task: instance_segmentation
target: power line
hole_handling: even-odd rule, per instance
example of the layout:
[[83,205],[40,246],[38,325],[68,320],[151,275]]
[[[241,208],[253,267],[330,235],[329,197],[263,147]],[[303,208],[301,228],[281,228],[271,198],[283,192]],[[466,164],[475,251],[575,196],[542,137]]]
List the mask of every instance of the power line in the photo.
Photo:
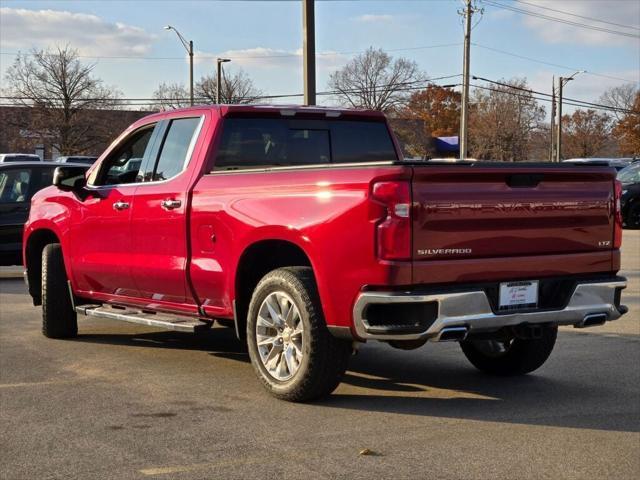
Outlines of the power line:
[[[571,67],[534,58],[518,54],[472,42],[474,46],[498,53],[542,64],[574,71],[579,70],[585,70],[579,68]],[[584,71],[585,74],[622,81],[630,83],[639,83],[638,79],[634,80],[608,75],[591,71]]]
[[557,17],[531,11],[491,1],[492,0],[484,0],[485,4],[498,8],[513,11],[517,13],[560,23],[576,27],[627,37],[640,39],[640,35],[631,33],[618,31],[607,28],[595,26],[563,19]]
[[[638,111],[616,107],[609,105],[595,103],[582,100],[564,97],[563,103],[572,102],[578,102],[581,106],[592,107],[607,110],[616,111],[629,114],[638,114]],[[547,97],[553,97],[552,94],[536,91],[523,87],[512,85],[502,82],[492,80],[477,76],[473,76],[473,80],[480,80],[484,81],[511,89],[513,89],[544,96]]]
[[596,22],[607,24],[620,27],[632,29],[640,31],[640,26],[635,26],[622,24],[609,21],[581,15],[565,11],[539,5],[522,0],[513,0],[516,2],[527,5],[537,8],[574,17]]
[[[139,97],[137,98],[120,98],[109,100],[109,102],[122,105],[135,105],[139,106],[160,104],[164,101],[165,103],[176,102],[186,102],[190,99],[181,97],[167,98]],[[419,80],[400,83],[396,85],[405,85],[402,87],[395,90],[397,91],[408,91],[421,90],[430,85],[437,85],[433,82],[441,80],[459,77],[462,74],[456,74],[436,77],[425,80]],[[258,100],[263,100],[299,97],[303,96],[302,92],[293,94],[285,94],[263,95],[256,96],[251,98]],[[339,91],[335,90],[330,91],[318,92],[317,95],[335,95],[343,93],[357,93],[361,90],[352,89],[352,90]],[[31,101],[31,98],[16,96],[0,96],[0,99],[6,100]],[[452,88],[460,85],[458,83],[449,85],[438,85],[443,88]],[[196,101],[211,101],[206,97],[196,97]],[[105,99],[87,98],[80,101],[96,101]],[[382,88],[390,86],[388,83],[384,85],[377,85],[371,88]],[[46,97],[42,100],[58,100],[52,97]],[[16,106],[16,104],[4,104],[0,106]]]
[[[474,84],[470,86],[480,89],[513,95],[523,98],[530,98],[537,101],[552,102],[551,94],[505,83],[478,76],[473,76],[473,80],[481,80],[504,88],[500,89]],[[111,100],[115,105],[123,107],[132,106],[152,106],[164,103],[186,103],[190,99],[179,97],[164,99],[158,99],[150,97],[139,97],[135,98],[120,98]],[[406,92],[422,90],[431,85],[435,85],[444,88],[452,88],[461,86],[461,83],[441,85],[434,83],[435,81],[459,77],[460,74],[435,77],[427,80],[420,80],[401,83],[402,87],[396,90]],[[564,104],[573,106],[629,114],[638,114],[639,112],[632,110],[570,98],[565,98]],[[251,98],[255,100],[267,100],[302,97],[303,93],[262,95]],[[354,90],[339,91],[335,90],[318,92],[318,96],[330,96],[345,93],[357,93],[361,90]],[[19,100],[26,101],[30,98],[15,96],[0,96],[1,100]],[[198,97],[194,100],[201,102],[210,102],[207,97]],[[0,106],[21,106],[14,103],[2,103]],[[382,88],[390,85],[376,85],[375,88]],[[97,100],[99,99],[81,99],[85,101]],[[44,100],[56,100],[51,97]]]

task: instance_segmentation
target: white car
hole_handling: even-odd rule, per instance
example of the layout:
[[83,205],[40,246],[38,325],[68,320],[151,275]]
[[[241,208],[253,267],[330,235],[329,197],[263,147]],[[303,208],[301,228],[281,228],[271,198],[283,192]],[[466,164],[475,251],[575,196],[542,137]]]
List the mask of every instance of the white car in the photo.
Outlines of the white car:
[[6,153],[4,154],[0,154],[0,163],[14,162],[35,161],[39,162],[43,160],[39,156],[34,154],[12,153]]

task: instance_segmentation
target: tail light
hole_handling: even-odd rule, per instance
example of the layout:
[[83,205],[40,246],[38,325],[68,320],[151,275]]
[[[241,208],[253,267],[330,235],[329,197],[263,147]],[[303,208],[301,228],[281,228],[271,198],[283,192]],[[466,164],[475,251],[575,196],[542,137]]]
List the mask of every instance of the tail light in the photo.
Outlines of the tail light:
[[618,250],[621,246],[622,240],[622,216],[621,207],[622,185],[620,181],[616,180],[614,183],[614,231],[613,248]]
[[373,200],[384,205],[386,209],[385,215],[377,226],[377,249],[378,257],[385,260],[409,260],[411,256],[411,198],[409,181],[383,181],[373,184],[372,191]]

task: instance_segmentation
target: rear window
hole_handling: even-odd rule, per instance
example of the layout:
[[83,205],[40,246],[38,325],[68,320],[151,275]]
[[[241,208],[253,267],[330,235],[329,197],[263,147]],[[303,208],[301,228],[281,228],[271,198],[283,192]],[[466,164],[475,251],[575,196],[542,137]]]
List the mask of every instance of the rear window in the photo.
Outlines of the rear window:
[[40,158],[38,156],[24,155],[9,155],[4,157],[4,162],[14,162],[35,161],[40,161]]
[[214,170],[234,170],[238,169],[287,166],[321,165],[335,163],[356,163],[398,160],[391,137],[385,123],[372,121],[282,119],[276,118],[231,118],[224,121],[221,144],[215,161]]

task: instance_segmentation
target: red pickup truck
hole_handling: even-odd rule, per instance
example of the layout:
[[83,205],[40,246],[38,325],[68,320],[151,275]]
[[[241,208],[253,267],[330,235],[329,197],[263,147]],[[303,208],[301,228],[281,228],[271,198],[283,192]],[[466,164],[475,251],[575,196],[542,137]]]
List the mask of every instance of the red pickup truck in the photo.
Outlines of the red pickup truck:
[[380,340],[402,349],[416,348],[428,341],[458,341],[471,363],[484,372],[501,375],[523,374],[539,368],[551,354],[559,325],[590,326],[619,318],[628,309],[619,302],[627,281],[619,276],[621,232],[620,191],[612,168],[575,165],[419,162],[405,161],[383,115],[372,111],[283,106],[205,106],[150,115],[129,127],[87,172],[63,165],[56,170],[54,185],[35,195],[24,236],[25,276],[35,305],[42,305],[44,335],[57,339],[77,336],[77,313],[191,332],[209,328],[215,321],[234,326],[238,337],[245,340],[257,376],[271,393],[282,399],[304,402],[334,391],[358,342]]

